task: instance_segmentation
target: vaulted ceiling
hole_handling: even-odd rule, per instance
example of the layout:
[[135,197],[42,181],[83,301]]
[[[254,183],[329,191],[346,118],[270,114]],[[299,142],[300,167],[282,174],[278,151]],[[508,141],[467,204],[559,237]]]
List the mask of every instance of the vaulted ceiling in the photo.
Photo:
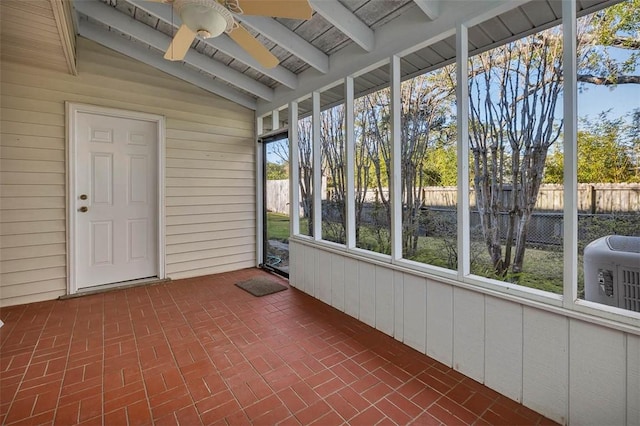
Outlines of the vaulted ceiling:
[[[309,69],[325,74],[329,69],[330,56],[348,44],[355,43],[366,52],[375,48],[374,31],[402,13],[415,4],[410,0],[313,0],[314,11],[312,18],[307,20],[236,15],[244,26],[279,59],[280,64],[272,69],[264,68],[225,34],[209,39],[196,38],[191,50],[181,63],[159,62],[181,22],[171,5],[141,0],[76,0],[74,4],[78,15],[79,34],[120,52],[156,66],[213,92],[250,106],[258,99],[269,101],[273,99],[274,88],[282,86],[292,89],[298,88],[298,75]],[[428,10],[430,0],[422,0]],[[425,21],[431,19],[422,11]]]
[[[561,17],[561,0],[309,0],[314,12],[310,20],[262,17],[239,14],[234,17],[278,58],[280,64],[270,69],[263,67],[226,34],[207,39],[196,37],[183,61],[174,62],[163,59],[164,54],[181,23],[180,18],[170,4],[141,0],[74,0],[77,33],[82,36],[261,113],[279,107],[314,90],[325,89],[346,76],[365,70],[366,74],[356,81],[356,92],[360,93],[388,83],[388,73],[384,63],[392,55],[402,55],[402,74],[405,78],[455,61],[455,23],[463,21],[473,23],[469,28],[469,50],[478,52],[494,45],[558,23]],[[610,0],[577,0],[578,10],[582,13],[600,8]],[[324,98],[326,104],[339,100],[342,95],[340,87],[327,89]],[[302,115],[309,108],[304,102],[299,105]]]
[[[469,46],[471,51],[479,51],[492,45],[558,22],[561,16],[561,0],[510,1],[386,0],[309,0],[314,12],[310,20],[237,15],[238,21],[244,26],[280,60],[279,65],[271,69],[264,68],[225,34],[209,39],[196,38],[183,61],[171,62],[163,59],[163,54],[181,23],[178,15],[169,4],[140,0],[74,0],[78,17],[78,33],[83,36],[251,108],[288,101],[305,91],[319,89],[308,83],[312,80],[330,83],[334,76],[341,78],[355,66],[372,67],[366,78],[362,79],[355,91],[369,90],[388,81],[387,73],[376,64],[379,53],[394,50],[392,54],[429,39],[437,40],[402,57],[402,72],[404,76],[414,75],[427,69],[449,63],[455,59],[455,36],[452,23],[464,16],[473,16],[492,8],[504,8],[503,13],[469,28]],[[578,0],[578,10],[585,11],[599,7],[604,0]],[[326,99],[338,98],[342,95],[337,91]]]

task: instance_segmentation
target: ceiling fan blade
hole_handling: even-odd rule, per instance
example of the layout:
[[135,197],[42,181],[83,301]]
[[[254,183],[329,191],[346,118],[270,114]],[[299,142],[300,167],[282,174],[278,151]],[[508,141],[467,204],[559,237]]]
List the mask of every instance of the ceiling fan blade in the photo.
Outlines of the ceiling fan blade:
[[179,29],[173,39],[164,56],[165,59],[173,61],[178,61],[183,59],[188,51],[196,35],[190,28],[183,24]]
[[244,14],[296,19],[310,19],[313,12],[308,0],[239,0],[239,4],[242,9]]
[[278,65],[279,61],[262,43],[249,33],[247,29],[239,25],[227,34],[265,68],[273,68]]

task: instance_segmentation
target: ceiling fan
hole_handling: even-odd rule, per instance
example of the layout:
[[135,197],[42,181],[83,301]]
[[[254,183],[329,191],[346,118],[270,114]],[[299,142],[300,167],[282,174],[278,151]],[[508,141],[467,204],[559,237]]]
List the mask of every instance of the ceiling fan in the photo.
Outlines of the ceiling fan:
[[313,11],[308,0],[151,0],[171,4],[175,12],[180,16],[182,23],[165,54],[164,58],[173,61],[183,60],[197,34],[204,39],[216,37],[225,32],[265,68],[272,68],[278,65],[279,61],[275,56],[244,27],[235,20],[234,14],[256,15],[297,19],[310,19]]

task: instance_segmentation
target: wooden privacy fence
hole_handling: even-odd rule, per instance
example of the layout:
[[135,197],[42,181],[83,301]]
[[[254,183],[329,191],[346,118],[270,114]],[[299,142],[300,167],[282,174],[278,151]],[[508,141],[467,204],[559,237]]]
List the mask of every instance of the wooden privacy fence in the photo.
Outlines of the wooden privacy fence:
[[[578,212],[595,214],[600,213],[635,212],[640,211],[640,183],[629,183],[625,184],[578,184]],[[536,205],[536,211],[561,212],[564,207],[564,190],[563,185],[549,184],[541,186]],[[423,194],[426,206],[439,207],[452,207],[456,205],[457,193],[457,187],[424,187]],[[504,192],[504,201],[506,206],[513,189],[508,187]],[[475,190],[470,193],[470,205],[475,207]]]
[[[626,212],[640,212],[640,183],[627,183],[625,184],[578,184],[578,212],[592,214]],[[564,207],[564,190],[563,185],[547,184],[541,186],[536,205],[536,212],[561,212]],[[288,213],[289,193],[289,180],[268,180],[267,185],[267,209],[275,212]],[[446,208],[455,206],[457,201],[457,187],[426,187],[421,190],[426,206]],[[366,202],[375,202],[378,198],[378,189],[368,189],[365,199]],[[326,179],[323,179],[322,200],[333,199],[327,192]],[[511,194],[512,188],[505,188],[504,193],[505,206]],[[470,196],[470,205],[475,207],[475,193],[472,189]],[[388,197],[388,190],[383,188],[384,195]]]
[[[266,205],[267,211],[280,213],[289,214],[289,180],[266,180]],[[326,199],[327,189],[326,191],[327,183],[326,177],[323,177],[322,182],[322,200]],[[302,208],[300,208],[300,214],[302,214]],[[299,199],[301,199],[301,194],[299,194]]]
[[266,199],[267,203],[266,205],[267,211],[280,213],[289,214],[289,180],[267,180],[266,185],[266,189],[267,195]]

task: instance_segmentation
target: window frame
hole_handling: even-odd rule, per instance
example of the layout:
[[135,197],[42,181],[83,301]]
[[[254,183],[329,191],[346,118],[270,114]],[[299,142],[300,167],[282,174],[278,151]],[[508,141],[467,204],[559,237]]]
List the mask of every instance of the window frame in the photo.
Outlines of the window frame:
[[[577,199],[577,61],[576,46],[577,8],[575,0],[564,0],[562,4],[562,27],[564,82],[562,108],[564,119],[564,188],[565,198],[563,214],[563,293],[557,294],[471,274],[470,263],[469,206],[469,152],[468,145],[469,93],[467,81],[469,52],[468,31],[471,27],[519,6],[525,2],[508,4],[457,24],[455,28],[410,49],[395,53],[386,59],[348,76],[328,87],[344,84],[346,162],[346,245],[322,240],[320,202],[320,89],[311,93],[313,104],[313,145],[314,237],[300,235],[297,214],[293,215],[291,238],[351,257],[368,260],[425,277],[438,279],[450,284],[574,317],[626,331],[640,324],[640,313],[584,300],[578,298],[578,222]],[[458,187],[457,210],[458,227],[457,234],[458,262],[456,271],[402,258],[402,203],[400,191],[400,108],[401,60],[404,55],[448,37],[456,32],[456,82]],[[355,234],[354,151],[354,78],[384,64],[389,63],[389,77],[391,93],[391,169],[389,186],[391,206],[391,255],[381,254],[356,247]],[[293,130],[298,120],[298,102],[307,96],[289,103],[291,154],[297,160],[297,128]],[[299,177],[292,161],[291,187],[297,187]],[[292,190],[292,206],[297,205],[297,197]]]

